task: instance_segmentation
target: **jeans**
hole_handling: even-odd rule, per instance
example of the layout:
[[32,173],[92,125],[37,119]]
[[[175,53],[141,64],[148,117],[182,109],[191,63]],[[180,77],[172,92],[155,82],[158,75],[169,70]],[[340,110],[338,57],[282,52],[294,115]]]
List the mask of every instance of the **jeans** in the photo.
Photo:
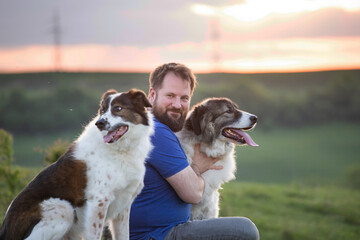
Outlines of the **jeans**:
[[193,240],[197,239],[216,240],[220,240],[224,239],[229,240],[258,240],[260,239],[258,230],[254,223],[247,218],[241,217],[224,217],[222,218],[215,218],[203,220],[199,220],[191,221],[178,225],[172,228],[165,238],[165,240]]

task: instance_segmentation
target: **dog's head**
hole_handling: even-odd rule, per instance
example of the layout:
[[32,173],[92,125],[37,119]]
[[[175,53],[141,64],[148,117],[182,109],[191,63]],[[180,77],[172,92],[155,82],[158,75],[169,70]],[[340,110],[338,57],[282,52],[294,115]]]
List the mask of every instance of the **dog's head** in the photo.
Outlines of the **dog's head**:
[[103,136],[104,142],[109,143],[115,142],[121,138],[129,129],[130,125],[138,125],[140,124],[148,126],[149,125],[149,121],[147,113],[146,108],[151,106],[144,92],[140,90],[132,89],[127,92],[119,93],[115,90],[111,89],[104,93],[100,102],[100,107],[98,112],[99,118],[95,124],[99,130],[103,132]]
[[229,141],[239,145],[247,144],[251,146],[258,146],[245,131],[254,128],[257,122],[257,117],[254,115],[240,110],[237,105],[227,98],[209,98],[198,104],[193,107],[188,116],[185,124],[185,128],[190,131],[193,131],[196,135],[200,137],[200,140],[210,144],[217,140]]

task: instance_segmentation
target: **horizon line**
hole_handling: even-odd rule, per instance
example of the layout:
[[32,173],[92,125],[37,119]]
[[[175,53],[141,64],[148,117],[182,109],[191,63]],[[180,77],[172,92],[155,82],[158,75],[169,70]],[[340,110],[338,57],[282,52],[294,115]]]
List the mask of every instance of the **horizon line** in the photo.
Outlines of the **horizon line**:
[[[38,68],[32,70],[28,69],[16,70],[0,70],[0,75],[9,74],[21,74],[44,73],[144,73],[148,74],[154,70],[138,69],[118,69],[96,68],[65,68],[56,70],[48,68]],[[247,71],[218,69],[210,70],[192,70],[196,74],[214,74],[218,73],[237,74],[264,74],[297,73],[303,73],[322,72],[345,71],[353,71],[360,70],[360,66],[353,66],[355,67],[324,68],[308,69],[276,70],[270,71],[272,70],[267,70]]]

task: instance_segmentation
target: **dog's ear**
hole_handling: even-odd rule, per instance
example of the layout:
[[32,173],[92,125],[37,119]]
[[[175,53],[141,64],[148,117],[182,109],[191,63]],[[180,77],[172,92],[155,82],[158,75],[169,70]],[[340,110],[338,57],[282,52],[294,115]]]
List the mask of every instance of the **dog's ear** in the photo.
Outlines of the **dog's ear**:
[[100,114],[102,109],[107,109],[109,104],[109,96],[113,94],[116,94],[117,92],[117,91],[113,89],[110,89],[108,90],[103,94],[101,99],[100,102],[99,107],[100,105],[99,110],[99,114]]
[[213,142],[215,137],[215,127],[214,122],[209,122],[206,126],[204,130],[203,137],[202,141],[209,143]]
[[117,92],[117,91],[113,89],[110,89],[108,90],[103,94],[101,99],[103,100],[109,96],[110,95],[118,93]]
[[206,110],[204,106],[200,105],[199,106],[195,106],[191,113],[190,117],[186,120],[185,126],[188,130],[192,130],[196,135],[200,135],[202,131],[201,126],[201,122],[203,115],[204,114]]
[[143,91],[136,89],[130,89],[128,93],[129,94],[130,94],[132,100],[134,104],[134,105],[148,107],[152,107],[152,106],[148,99],[146,95]]

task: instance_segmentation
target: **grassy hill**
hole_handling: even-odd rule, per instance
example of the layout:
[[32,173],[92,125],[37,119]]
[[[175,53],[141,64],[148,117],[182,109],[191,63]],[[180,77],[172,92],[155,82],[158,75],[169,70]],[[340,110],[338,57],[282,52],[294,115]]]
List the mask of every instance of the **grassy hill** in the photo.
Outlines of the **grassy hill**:
[[[260,146],[256,148],[245,146],[236,148],[237,164],[237,181],[225,185],[222,191],[221,216],[241,215],[251,218],[258,226],[262,239],[291,240],[302,239],[360,239],[360,190],[346,189],[345,179],[347,171],[360,163],[360,119],[359,108],[360,70],[305,73],[239,74],[223,73],[197,74],[199,85],[192,100],[193,104],[205,98],[215,96],[232,98],[242,109],[259,115],[259,124],[250,134]],[[110,87],[124,92],[133,87],[148,91],[148,73],[61,73],[50,73],[0,74],[0,128],[11,129],[14,137],[14,158],[25,184],[44,166],[44,155],[39,152],[39,148],[44,149],[58,139],[73,141],[81,131],[83,126],[95,115],[101,94]],[[10,201],[4,194],[4,183],[0,180],[0,223]]]
[[270,240],[355,240],[360,239],[360,191],[356,191],[329,186],[315,187],[300,185],[274,185],[232,182],[225,185],[221,193],[221,216],[244,216],[250,218],[257,226],[260,232],[261,239]]
[[348,168],[352,166],[360,163],[360,126],[356,124],[346,124],[342,123],[318,125],[288,129],[284,128],[277,128],[267,131],[261,131],[261,122],[259,122],[259,129],[255,128],[250,134],[253,138],[260,146],[255,148],[247,146],[237,148],[237,179],[244,181],[271,183],[286,183],[299,182],[311,184],[325,184],[341,182]]
[[[292,184],[280,185],[239,182],[232,182],[224,185],[221,193],[220,216],[242,216],[250,218],[257,226],[260,232],[261,239],[270,240],[338,240],[342,239],[351,240],[358,240],[360,237],[360,191],[356,191],[332,186],[309,186]],[[5,204],[0,193],[0,222],[2,222],[9,202]],[[39,170],[32,170],[24,169],[23,176],[28,182]]]
[[[338,183],[343,182],[347,169],[359,162],[360,150],[360,127],[356,124],[329,124],[318,126],[311,126],[294,129],[289,129],[277,128],[270,130],[264,130],[261,125],[261,120],[259,124],[250,134],[252,138],[261,146],[257,147],[243,146],[236,149],[237,165],[237,180],[249,182],[278,183],[291,183],[296,182],[312,184],[321,184]],[[14,140],[14,148],[15,164],[30,167],[38,167],[45,166],[44,155],[35,149],[45,149],[55,141],[60,138],[71,142],[77,137],[80,132],[58,132],[60,133],[45,135],[15,135]]]

